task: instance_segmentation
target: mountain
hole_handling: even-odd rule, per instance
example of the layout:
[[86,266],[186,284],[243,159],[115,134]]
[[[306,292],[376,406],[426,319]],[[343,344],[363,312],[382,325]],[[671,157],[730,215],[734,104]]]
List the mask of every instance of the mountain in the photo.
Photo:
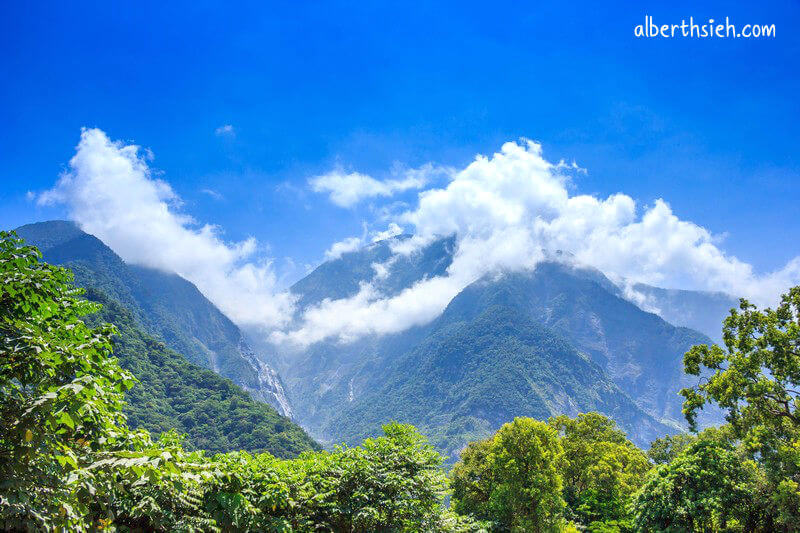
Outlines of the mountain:
[[533,272],[506,275],[499,279],[472,284],[462,294],[473,307],[481,308],[501,298],[512,299],[536,322],[551,328],[569,340],[573,346],[601,367],[608,377],[635,400],[639,406],[659,420],[682,424],[682,399],[676,391],[692,382],[683,372],[682,356],[692,345],[711,342],[706,336],[687,328],[675,327],[656,315],[645,311],[609,290],[605,283],[597,279],[597,271],[572,267],[561,263],[540,263]]
[[[361,282],[372,281],[378,290],[387,295],[395,294],[425,277],[444,275],[451,263],[455,245],[454,238],[439,239],[417,253],[397,256],[392,253],[392,245],[409,239],[411,235],[401,235],[391,239],[380,241],[367,246],[356,252],[346,253],[334,260],[325,262],[292,286],[291,290],[298,297],[297,306],[302,309],[320,302],[324,299],[338,299],[353,295],[358,292]],[[384,275],[378,273],[379,265],[391,260],[391,264]]]
[[[515,416],[527,415],[542,418],[557,414],[596,410],[613,417],[639,445],[685,426],[679,389],[692,383],[682,372],[682,356],[693,344],[709,342],[708,337],[694,330],[676,326],[624,299],[619,288],[597,270],[574,267],[567,254],[558,254],[531,271],[484,278],[472,283],[450,302],[443,314],[430,324],[391,335],[365,337],[354,342],[322,341],[302,350],[287,349],[273,359],[283,376],[298,419],[318,440],[354,442],[376,430],[381,421],[393,418],[421,426],[443,452],[453,455],[469,439],[487,435]],[[301,306],[312,306],[327,298],[343,298],[356,294],[361,284],[368,282],[384,294],[392,295],[420,279],[443,274],[452,261],[454,241],[443,239],[409,256],[393,256],[392,248],[408,237],[402,236],[389,241],[382,241],[323,264],[291,288]],[[705,422],[719,421],[718,413],[708,413]]]
[[540,419],[559,414],[575,415],[581,412],[598,411],[613,417],[634,441],[648,442],[657,436],[676,432],[676,428],[660,423],[641,409],[594,364],[559,335],[530,318],[523,309],[513,305],[499,304],[482,308],[473,316],[459,316],[458,307],[462,304],[457,297],[427,336],[411,350],[390,364],[383,377],[322,427],[323,434],[334,434],[348,442],[355,442],[372,432],[382,420],[395,419],[417,425],[438,448],[451,457],[456,456],[467,440],[483,438],[516,416],[528,416]]
[[160,341],[147,334],[138,326],[132,313],[98,289],[89,288],[85,297],[103,305],[100,313],[84,318],[90,325],[105,322],[116,325],[117,333],[113,338],[114,353],[122,366],[132,372],[139,381],[126,394],[125,414],[131,427],[147,429],[153,436],[172,429],[187,435],[186,445],[193,449],[203,449],[210,453],[244,450],[253,453],[267,452],[282,458],[294,457],[305,451],[317,450],[321,447],[301,428],[267,404],[253,399],[248,393],[228,379],[192,363]]
[[635,284],[632,289],[644,296],[648,304],[658,310],[658,314],[670,323],[694,329],[703,333],[716,342],[721,342],[722,322],[728,316],[731,309],[739,306],[739,300],[725,293],[718,292],[695,291],[671,289],[664,289],[643,284]]
[[269,403],[281,413],[289,417],[293,414],[278,374],[255,355],[239,329],[189,282],[176,274],[126,263],[99,239],[80,230],[74,223],[65,221],[51,221],[22,226],[16,230],[19,236],[40,249],[45,261],[70,268],[75,274],[76,285],[98,289],[129,310],[136,322],[143,330],[199,366],[213,370],[245,389],[256,399]]

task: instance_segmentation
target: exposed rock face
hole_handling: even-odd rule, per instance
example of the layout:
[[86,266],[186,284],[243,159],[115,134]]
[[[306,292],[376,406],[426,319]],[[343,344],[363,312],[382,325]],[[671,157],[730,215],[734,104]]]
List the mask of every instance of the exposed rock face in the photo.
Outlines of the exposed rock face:
[[242,355],[257,371],[258,382],[258,386],[253,388],[245,387],[253,397],[272,405],[282,414],[290,418],[294,418],[292,409],[285,392],[280,377],[276,371],[258,358],[255,353],[248,345],[244,336],[240,336],[239,350]]

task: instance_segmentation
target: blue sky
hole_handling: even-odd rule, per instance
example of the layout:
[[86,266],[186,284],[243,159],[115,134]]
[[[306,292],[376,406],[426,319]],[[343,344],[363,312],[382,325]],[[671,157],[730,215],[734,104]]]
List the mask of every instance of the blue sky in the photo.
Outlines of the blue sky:
[[[603,197],[622,191],[646,206],[663,197],[678,216],[726,236],[721,248],[763,271],[779,268],[800,253],[800,164],[796,142],[800,139],[800,5],[795,2],[761,2],[739,7],[728,2],[614,3],[515,2],[461,3],[254,3],[233,9],[221,4],[164,2],[5,4],[0,9],[0,180],[0,226],[7,228],[33,221],[66,216],[63,206],[38,206],[25,195],[51,188],[75,152],[82,126],[100,128],[113,139],[135,142],[155,154],[151,164],[183,200],[182,210],[201,222],[218,224],[231,241],[253,236],[270,247],[279,267],[286,256],[299,263],[317,262],[332,242],[359,233],[375,220],[374,203],[342,209],[308,188],[308,179],[337,167],[385,179],[394,166],[416,167],[429,162],[463,169],[476,155],[496,152],[504,142],[524,137],[541,142],[545,159],[575,161],[588,172],[574,176],[574,190]],[[632,30],[649,15],[665,23],[730,16],[732,23],[775,23],[777,37],[758,40],[636,39]],[[225,124],[232,124],[234,135],[214,133]],[[415,191],[401,197],[413,201]]]

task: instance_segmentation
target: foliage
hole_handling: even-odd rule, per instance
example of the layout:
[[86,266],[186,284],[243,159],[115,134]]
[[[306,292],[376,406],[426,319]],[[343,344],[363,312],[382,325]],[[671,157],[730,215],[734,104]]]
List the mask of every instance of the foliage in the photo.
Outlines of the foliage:
[[71,530],[224,531],[475,531],[479,525],[442,508],[447,486],[439,455],[412,426],[397,424],[384,425],[384,436],[368,440],[359,448],[340,448],[333,452],[307,452],[295,460],[281,460],[268,453],[252,456],[243,451],[208,457],[204,451],[185,451],[182,437],[172,430],[154,442],[146,432],[129,430],[123,412],[123,394],[135,381],[111,355],[113,326],[90,327],[80,319],[99,309],[98,304],[84,300],[71,284],[71,272],[39,262],[39,253],[10,234],[3,234],[0,243],[1,403],[3,426],[0,436],[0,528],[8,530]]
[[478,531],[478,524],[443,509],[442,501],[446,488],[446,476],[439,468],[441,458],[412,427],[393,423],[384,426],[384,436],[364,442],[360,447],[338,449],[332,452],[308,452],[293,460],[280,460],[267,453],[253,456],[245,452],[222,453],[208,459],[201,451],[190,454],[171,448],[181,459],[173,476],[164,476],[153,483],[118,484],[110,488],[114,525],[141,530],[170,531],[176,530],[271,531],[337,531],[360,532],[387,531],[428,531],[457,532]]
[[2,424],[0,443],[0,524],[6,528],[32,524],[43,528],[54,523],[53,517],[61,517],[57,522],[69,525],[79,513],[76,498],[89,488],[82,485],[97,451],[113,446],[122,438],[124,419],[120,412],[124,391],[133,384],[133,377],[110,356],[112,327],[106,324],[91,330],[79,318],[97,310],[97,306],[80,298],[78,290],[71,286],[71,272],[39,262],[39,253],[35,248],[25,247],[15,235],[3,232],[0,236],[0,398],[0,417]]
[[763,466],[771,487],[772,503],[776,506],[777,522],[786,526],[800,524],[800,287],[795,287],[782,297],[780,305],[775,309],[759,310],[743,298],[739,310],[733,310],[723,325],[724,347],[703,345],[694,346],[684,357],[686,373],[697,376],[711,374],[696,386],[681,391],[685,399],[684,409],[688,422],[694,426],[698,412],[707,404],[715,403],[727,411],[727,418],[736,436]]
[[652,442],[650,448],[647,453],[648,458],[655,464],[666,464],[672,461],[684,450],[692,443],[696,440],[696,436],[686,433],[680,433],[673,435],[668,435]]
[[563,452],[557,433],[545,423],[528,418],[516,418],[513,422],[503,425],[493,437],[484,441],[472,444],[463,452],[461,460],[454,466],[452,474],[453,498],[454,509],[458,512],[471,515],[479,519],[492,521],[497,529],[515,531],[557,531],[562,525],[561,515],[564,504],[561,494],[562,480],[560,472],[563,462]]
[[454,456],[468,441],[488,437],[504,423],[518,416],[526,416],[542,420],[577,407],[582,410],[612,413],[628,427],[644,434],[661,435],[668,430],[636,406],[601,370],[552,329],[544,327],[527,312],[514,306],[492,305],[466,320],[458,320],[459,309],[451,306],[442,317],[443,324],[408,353],[388,362],[373,387],[332,417],[332,423],[323,429],[325,434],[345,435],[348,441],[356,442],[386,419],[397,419],[418,426],[443,453]]
[[191,283],[176,274],[156,269],[126,263],[99,239],[82,231],[72,222],[50,221],[23,226],[16,231],[29,243],[38,246],[47,262],[63,266],[73,271],[76,285],[91,290],[97,290],[122,306],[130,314],[136,327],[173,350],[192,363],[211,370],[229,379],[262,400],[269,400],[269,394],[262,385],[258,369],[240,330]]
[[202,449],[210,453],[244,450],[253,453],[268,452],[282,458],[293,457],[303,452],[321,448],[299,426],[276,412],[271,406],[253,399],[237,385],[213,372],[193,364],[141,330],[127,310],[98,290],[88,289],[87,297],[103,305],[97,316],[87,317],[92,321],[106,321],[114,324],[117,330],[112,339],[114,352],[122,367],[133,373],[140,384],[127,392],[124,410],[130,427],[145,429],[156,435],[173,429],[186,435],[185,446],[191,449]]
[[[0,529],[38,531],[291,531],[368,532],[587,531],[591,532],[664,531],[761,532],[798,530],[800,507],[800,349],[800,287],[791,290],[776,310],[759,311],[745,301],[724,323],[725,347],[697,345],[684,356],[687,373],[705,376],[696,387],[684,390],[686,417],[693,426],[702,407],[713,402],[726,409],[731,424],[692,435],[670,436],[655,440],[646,455],[610,419],[597,413],[551,417],[547,423],[524,417],[503,425],[492,437],[467,444],[447,481],[441,456],[412,425],[393,423],[383,425],[383,434],[355,446],[322,451],[304,433],[267,406],[257,403],[230,381],[195,366],[141,330],[130,312],[100,291],[91,289],[88,302],[72,284],[71,272],[41,262],[39,253],[9,233],[0,236]],[[506,331],[525,325],[503,314]],[[452,508],[443,504],[452,488]],[[145,429],[163,434],[155,441]],[[530,329],[533,340],[543,332]]]
[[770,531],[770,528],[761,528],[761,510],[764,502],[759,499],[760,486],[759,471],[754,462],[745,460],[730,441],[722,437],[720,432],[711,431],[702,434],[677,455],[671,462],[658,465],[648,475],[644,487],[637,495],[634,506],[638,531]]
[[185,446],[190,449],[202,449],[210,453],[244,450],[254,453],[267,451],[279,457],[291,457],[320,447],[300,427],[263,402],[255,401],[240,387],[214,372],[200,367],[213,352],[217,371],[254,390],[258,388],[258,380],[240,352],[241,332],[188,282],[176,275],[126,264],[111,250],[96,238],[83,232],[74,223],[53,221],[20,227],[20,234],[39,245],[48,259],[66,266],[74,273],[76,284],[86,288],[86,298],[103,306],[98,311],[83,318],[88,325],[114,324],[116,331],[112,338],[113,351],[121,366],[135,376],[141,385],[126,391],[124,412],[127,416],[129,428],[143,428],[156,435],[174,429],[186,435]]
[[562,472],[564,483],[564,496],[568,509],[568,518],[588,527],[590,531],[626,531],[630,529],[631,519],[629,508],[633,494],[639,489],[650,466],[646,455],[626,438],[625,433],[618,429],[614,421],[597,413],[585,413],[573,419],[563,415],[549,420],[549,424],[561,435],[561,444],[564,450],[564,466]]

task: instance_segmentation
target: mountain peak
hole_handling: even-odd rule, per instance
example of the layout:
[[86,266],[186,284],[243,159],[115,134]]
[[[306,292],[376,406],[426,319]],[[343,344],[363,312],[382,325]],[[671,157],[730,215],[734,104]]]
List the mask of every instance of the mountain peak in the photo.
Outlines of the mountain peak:
[[27,241],[37,246],[41,252],[69,241],[85,233],[79,227],[75,222],[66,220],[52,220],[23,225],[15,229],[16,233]]

